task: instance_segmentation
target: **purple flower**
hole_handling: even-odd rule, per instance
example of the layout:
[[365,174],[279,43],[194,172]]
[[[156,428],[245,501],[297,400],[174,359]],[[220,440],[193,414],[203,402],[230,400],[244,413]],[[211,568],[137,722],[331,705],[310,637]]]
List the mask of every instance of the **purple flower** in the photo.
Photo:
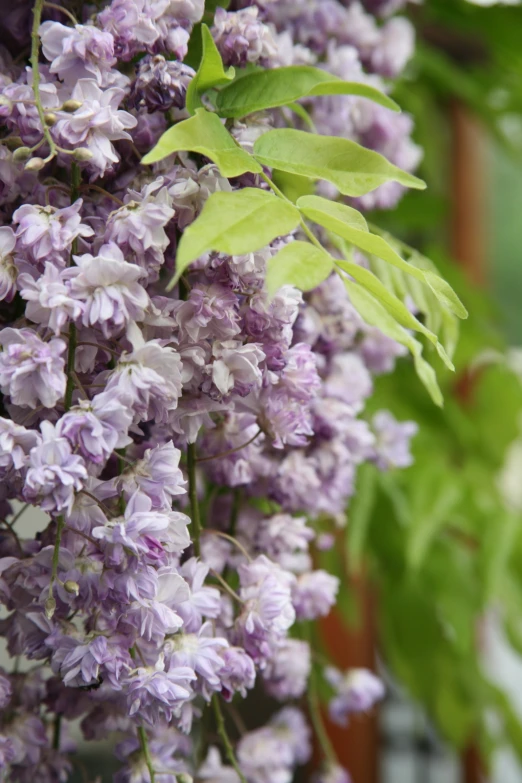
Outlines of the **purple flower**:
[[[118,670],[122,670],[122,650],[113,645],[109,645],[107,639],[103,636],[96,636],[89,640],[79,640],[70,635],[61,635],[52,646],[56,648],[52,658],[52,667],[54,672],[60,674],[65,685],[74,687],[90,685],[98,682],[101,667],[108,663],[111,670],[115,672],[115,664],[118,664]],[[126,650],[125,658],[130,664],[130,657]]]
[[36,446],[41,440],[39,433],[33,430],[29,430],[22,426],[16,424],[11,420],[0,417],[0,473],[4,478],[9,469],[20,470],[27,464],[28,455],[32,448]]
[[182,389],[181,360],[179,353],[170,346],[163,346],[159,341],[153,340],[145,342],[139,330],[131,326],[126,335],[133,345],[134,350],[130,353],[123,353],[115,369],[109,376],[107,383],[107,391],[116,392],[124,398],[129,400],[135,412],[144,420],[155,419],[157,423],[162,424],[167,420],[170,412],[176,409]]
[[291,587],[294,577],[269,560],[266,556],[262,555],[253,561],[239,566],[238,571],[241,585],[239,594],[244,603],[241,614],[237,622],[237,629],[242,639],[244,648],[256,662],[261,662],[271,655],[273,644],[284,636],[295,620],[295,613],[291,600]]
[[88,475],[82,457],[73,454],[69,442],[58,434],[54,426],[48,420],[41,423],[42,442],[32,448],[29,454],[28,468],[23,491],[24,498],[31,503],[37,504],[46,512],[71,512],[74,500],[74,493],[80,491]]
[[411,439],[418,433],[418,425],[413,421],[399,422],[387,411],[379,411],[373,416],[372,427],[376,435],[375,452],[375,462],[382,471],[392,468],[407,468],[414,462],[410,450]]
[[187,89],[195,73],[193,69],[179,61],[166,60],[161,54],[153,57],[147,56],[141,60],[133,88],[133,100],[136,108],[146,108],[148,112],[160,111],[164,112],[174,107],[181,109],[184,108]]
[[[4,709],[9,703],[11,698],[12,692],[12,685],[10,680],[3,670],[0,670],[0,709]],[[1,769],[1,763],[0,766]]]
[[195,633],[201,628],[204,618],[216,619],[221,611],[221,597],[219,591],[214,587],[203,584],[209,572],[209,566],[193,557],[185,561],[179,570],[191,590],[187,599],[176,608],[178,612],[184,621],[184,630],[188,633]]
[[17,272],[16,267],[13,262],[13,253],[16,242],[15,235],[12,229],[6,225],[0,228],[0,300],[11,302],[16,292],[16,282]]
[[65,83],[73,85],[81,78],[94,78],[101,87],[107,84],[107,74],[116,63],[114,55],[114,39],[110,33],[101,31],[92,25],[83,25],[77,24],[73,28],[57,22],[47,21],[40,26],[39,32],[42,44],[43,53],[47,60],[51,61],[50,72],[58,75]]
[[320,771],[313,778],[313,783],[352,783],[352,779],[346,770],[337,764],[325,763]]
[[[137,52],[149,49],[158,40],[159,32],[150,13],[151,5],[147,0],[113,0],[98,16],[98,20],[104,30],[113,36],[115,43],[115,54],[120,58],[127,60],[131,59]],[[164,10],[168,4],[168,0],[160,4]]]
[[269,27],[258,19],[258,7],[252,6],[236,12],[226,12],[223,8],[217,7],[212,32],[216,44],[226,65],[244,65],[248,63],[267,63],[277,55],[277,46]]
[[80,108],[70,114],[58,111],[59,119],[53,129],[55,136],[64,144],[71,148],[86,147],[93,156],[88,162],[88,166],[93,173],[93,178],[101,176],[119,160],[112,142],[123,139],[133,140],[127,130],[136,127],[137,121],[130,113],[117,109],[125,95],[124,91],[116,86],[102,91],[94,79],[78,79],[71,94],[71,99],[81,102]]
[[130,716],[137,715],[139,720],[153,726],[163,718],[170,722],[183,703],[191,697],[191,682],[197,678],[194,671],[186,666],[174,667],[165,672],[164,662],[160,659],[155,667],[141,667],[137,669],[130,675],[126,684],[126,689]]
[[0,386],[2,393],[10,396],[13,404],[35,408],[40,404],[47,408],[53,408],[65,393],[66,379],[64,368],[65,361],[63,355],[67,347],[63,340],[54,338],[45,343],[33,330],[27,328],[15,329],[9,327],[0,331],[0,344],[4,350],[0,353]]
[[181,331],[187,335],[193,342],[210,337],[215,340],[229,340],[240,332],[238,308],[238,300],[235,294],[229,290],[216,284],[206,287],[197,283],[192,289],[186,301],[180,303],[175,312],[176,321]]
[[267,692],[272,696],[280,701],[299,698],[303,695],[306,689],[311,669],[311,659],[310,648],[307,642],[295,639],[286,639],[277,646],[273,656],[268,662],[266,667],[263,671],[263,679]]
[[415,31],[410,21],[402,17],[389,19],[381,29],[379,43],[371,55],[371,69],[387,78],[396,78],[404,69],[408,61],[413,56],[415,45]]
[[171,440],[154,448],[145,450],[143,458],[133,463],[115,482],[119,491],[123,493],[127,501],[137,490],[150,498],[153,508],[170,510],[174,497],[186,494],[186,482],[179,467],[181,451],[174,446]]
[[150,300],[146,291],[137,281],[145,275],[143,270],[137,266],[126,262],[122,252],[116,244],[111,242],[102,246],[96,256],[89,254],[74,257],[79,271],[71,281],[70,288],[72,297],[83,303],[82,323],[86,326],[97,326],[107,338],[120,330],[131,321],[142,320]]
[[50,262],[45,262],[45,272],[40,276],[35,278],[32,274],[24,273],[19,275],[17,283],[21,295],[28,303],[26,310],[26,317],[37,324],[49,327],[58,336],[70,320],[74,321],[79,318],[83,311],[83,304],[71,296],[70,281],[77,273],[76,269],[60,269]]
[[263,409],[260,419],[264,430],[273,440],[272,445],[278,449],[283,449],[286,445],[299,447],[308,445],[309,439],[313,434],[311,415],[309,408],[297,399],[290,397],[276,386],[265,389],[262,397]]
[[168,668],[190,667],[198,676],[198,685],[208,702],[212,693],[221,689],[221,681],[220,674],[223,666],[222,651],[229,647],[226,639],[214,636],[211,623],[207,621],[196,634],[178,633],[166,645],[166,652],[169,656]]
[[80,237],[85,238],[93,236],[93,229],[82,223],[80,213],[83,203],[83,199],[78,199],[70,206],[60,209],[50,206],[43,207],[31,204],[26,204],[17,209],[13,216],[13,223],[18,226],[16,230],[16,250],[33,263],[41,267],[48,262],[60,267],[67,266],[73,242]]
[[214,360],[212,364],[212,381],[221,395],[226,395],[233,391],[240,396],[247,396],[254,388],[260,388],[262,380],[262,375],[259,365],[264,359],[265,355],[260,346],[253,343],[242,344],[236,340],[229,340],[222,342],[215,342],[212,349]]
[[164,544],[168,551],[180,553],[190,544],[190,539],[187,529],[187,525],[190,521],[188,517],[180,512],[167,510],[159,511],[152,508],[151,500],[145,495],[141,494],[137,491],[130,499],[126,507],[124,517],[113,518],[103,526],[95,527],[92,531],[93,537],[105,542],[109,547],[108,553],[110,561],[115,564],[122,563],[125,549],[138,557],[150,553],[154,560],[155,543],[159,542]]
[[128,435],[128,431],[133,419],[132,412],[125,406],[125,402],[109,392],[103,392],[88,400],[82,400],[61,418],[57,424],[57,432],[68,440],[73,447],[88,461],[98,465],[104,463],[116,448],[124,448],[133,441]]
[[385,691],[382,681],[367,669],[352,669],[343,674],[333,667],[326,667],[324,674],[326,679],[335,690],[335,694],[329,704],[329,713],[332,720],[339,725],[345,726],[351,714],[368,711],[378,701],[384,697]]
[[330,372],[325,382],[324,389],[326,395],[339,399],[353,406],[356,412],[362,409],[364,401],[371,393],[373,388],[371,377],[360,357],[354,353],[346,353],[335,356],[331,364]]
[[285,568],[291,570],[295,562],[300,562],[303,553],[307,553],[309,543],[314,537],[314,531],[308,526],[306,517],[293,517],[287,514],[278,514],[272,517],[262,520],[255,525],[255,545],[258,551],[262,552]]
[[292,587],[292,600],[299,620],[315,620],[320,617],[328,615],[335,602],[340,583],[339,579],[323,570],[316,570],[299,575]]
[[240,647],[227,647],[221,651],[222,665],[219,674],[221,682],[221,694],[228,701],[232,700],[234,693],[238,692],[245,698],[248,690],[254,687],[256,675],[254,660]]

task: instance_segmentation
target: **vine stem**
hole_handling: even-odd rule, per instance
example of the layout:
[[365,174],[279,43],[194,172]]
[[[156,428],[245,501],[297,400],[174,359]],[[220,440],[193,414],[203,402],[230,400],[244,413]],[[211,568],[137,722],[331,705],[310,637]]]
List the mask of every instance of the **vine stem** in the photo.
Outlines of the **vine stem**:
[[33,21],[31,35],[31,55],[30,59],[33,77],[33,90],[35,98],[35,103],[40,121],[42,126],[43,135],[49,146],[50,151],[46,161],[51,160],[57,154],[57,148],[49,129],[45,121],[45,112],[41,102],[40,89],[39,52],[40,46],[39,33],[39,29],[41,22],[42,12],[45,5],[45,0],[36,0],[33,10]]
[[221,739],[228,760],[236,772],[241,782],[242,783],[247,783],[246,779],[240,767],[226,729],[224,718],[221,708],[218,695],[215,693],[212,698],[212,702],[218,733]]
[[194,550],[197,557],[200,557],[200,548],[201,522],[199,505],[197,496],[196,473],[196,466],[197,460],[195,444],[190,442],[187,447],[187,465],[189,488],[189,497],[191,509],[191,515],[193,527],[192,532],[193,532]]
[[43,6],[61,12],[68,17],[72,24],[77,25],[78,21],[74,15],[65,8],[53,2],[49,2],[48,0],[44,0]]
[[[75,322],[71,321],[69,328],[69,332],[67,362],[66,372],[67,376],[66,393],[65,391],[64,405],[66,412],[70,409],[72,402],[72,398],[75,386],[75,353],[77,345],[77,331]],[[79,165],[73,161],[71,168],[71,203],[75,202],[79,196],[79,192],[81,180],[81,173]],[[76,240],[74,240],[69,263],[69,266],[74,266],[74,261],[73,257],[76,251]]]
[[155,774],[151,756],[150,753],[146,733],[144,728],[140,726],[138,729],[138,734],[140,742],[141,747],[150,776],[150,783],[155,783]]

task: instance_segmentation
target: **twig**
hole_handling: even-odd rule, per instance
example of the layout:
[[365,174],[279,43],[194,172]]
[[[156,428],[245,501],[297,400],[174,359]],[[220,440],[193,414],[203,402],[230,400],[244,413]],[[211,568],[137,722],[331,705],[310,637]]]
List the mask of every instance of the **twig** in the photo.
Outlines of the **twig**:
[[233,544],[242,552],[250,563],[252,559],[245,547],[234,537],[224,532],[218,530],[212,529],[205,529],[205,533],[208,533],[217,536],[221,537],[229,541]]
[[140,726],[138,729],[138,734],[140,742],[141,747],[150,776],[150,783],[155,783],[155,774],[151,756],[150,755],[146,733],[144,728]]
[[261,427],[254,436],[240,446],[233,448],[221,453],[204,457],[197,458],[198,463],[210,461],[217,459],[223,458],[230,455],[240,451],[248,446],[255,441],[262,432]]
[[240,767],[230,740],[227,733],[223,715],[218,695],[214,694],[212,698],[212,703],[217,726],[217,730],[222,742],[228,760],[236,772],[241,782],[242,783],[248,783]]
[[199,504],[197,495],[196,474],[196,465],[197,459],[196,455],[195,444],[189,443],[187,447],[187,465],[189,488],[189,495],[191,510],[191,517],[193,526],[192,530],[193,534],[194,550],[197,557],[200,557],[200,546],[201,524]]
[[222,586],[235,600],[241,604],[245,603],[240,597],[226,581],[218,572],[213,569],[209,569],[210,574],[219,582]]
[[44,7],[56,10],[61,12],[65,14],[74,25],[78,25],[78,21],[72,13],[65,8],[59,5],[49,1],[45,0],[43,4]]

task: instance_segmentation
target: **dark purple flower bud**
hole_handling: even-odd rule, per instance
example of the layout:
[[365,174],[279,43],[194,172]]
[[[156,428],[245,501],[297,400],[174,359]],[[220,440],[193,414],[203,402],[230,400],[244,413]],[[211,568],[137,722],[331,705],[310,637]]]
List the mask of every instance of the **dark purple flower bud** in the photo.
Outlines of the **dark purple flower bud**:
[[132,93],[132,98],[134,105],[137,109],[146,108],[149,112],[160,111],[164,112],[174,107],[180,109],[184,108],[187,89],[196,72],[192,68],[176,60],[166,60],[162,55],[146,56],[140,63]]

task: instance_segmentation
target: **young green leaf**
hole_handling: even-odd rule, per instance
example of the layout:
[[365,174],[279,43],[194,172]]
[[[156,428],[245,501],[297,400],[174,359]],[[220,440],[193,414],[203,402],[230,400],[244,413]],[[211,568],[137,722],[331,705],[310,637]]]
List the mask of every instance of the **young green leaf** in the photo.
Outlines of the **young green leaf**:
[[322,95],[344,94],[363,97],[394,111],[401,111],[396,103],[381,91],[367,84],[344,81],[321,69],[305,65],[299,65],[259,71],[240,77],[220,91],[216,100],[216,106],[221,116],[235,118],[239,118],[257,111],[284,106],[303,98]]
[[190,83],[187,91],[186,100],[186,107],[190,114],[194,114],[196,109],[202,106],[200,95],[207,90],[232,80],[235,75],[235,70],[232,66],[225,71],[221,56],[218,50],[208,27],[206,24],[201,24],[201,35],[202,55],[200,64],[197,73]]
[[296,287],[303,291],[311,290],[317,286],[326,279],[333,269],[333,260],[328,253],[307,242],[299,241],[293,241],[286,245],[273,257],[269,260],[265,283],[268,292],[271,297],[281,287],[288,284]]
[[392,339],[407,347],[412,354],[417,375],[425,386],[436,405],[442,406],[443,400],[434,370],[422,356],[422,345],[388,313],[384,307],[372,294],[359,284],[344,277],[345,285],[353,305],[367,323],[377,328]]
[[300,221],[300,213],[293,205],[275,196],[271,193],[257,188],[246,188],[231,192],[217,192],[210,196],[198,218],[183,232],[177,253],[176,264],[176,274],[169,287],[173,286],[190,263],[208,251],[212,250],[234,255],[241,255],[256,251],[264,247],[276,237],[286,234],[296,228]]
[[[460,318],[467,318],[467,312],[457,296],[447,282],[433,271],[420,268],[404,260],[392,246],[381,236],[370,233],[364,218],[356,209],[313,195],[300,198],[296,204],[305,217],[321,225],[367,253],[378,257],[425,285],[427,285],[444,309]],[[413,298],[417,305],[422,305],[422,291],[417,288]]]
[[236,177],[247,172],[260,173],[262,169],[252,156],[239,147],[216,115],[209,112],[204,109],[197,109],[195,116],[178,123],[169,129],[162,135],[154,148],[144,156],[141,163],[148,164],[155,163],[176,152],[183,151],[194,152],[204,156],[215,162],[224,177]]
[[401,326],[421,333],[435,346],[442,360],[450,370],[454,372],[454,366],[436,335],[417,319],[400,299],[387,289],[385,285],[370,271],[354,262],[345,260],[336,260],[336,265],[346,272],[371,293],[385,308],[388,312]]
[[342,194],[355,197],[359,197],[390,181],[396,181],[405,186],[424,190],[425,183],[413,175],[403,171],[389,162],[383,156],[352,141],[336,137],[322,136],[292,129],[277,129],[268,132],[257,139],[254,145],[254,156],[261,164],[288,172],[303,175],[315,180],[324,179],[335,185]]

